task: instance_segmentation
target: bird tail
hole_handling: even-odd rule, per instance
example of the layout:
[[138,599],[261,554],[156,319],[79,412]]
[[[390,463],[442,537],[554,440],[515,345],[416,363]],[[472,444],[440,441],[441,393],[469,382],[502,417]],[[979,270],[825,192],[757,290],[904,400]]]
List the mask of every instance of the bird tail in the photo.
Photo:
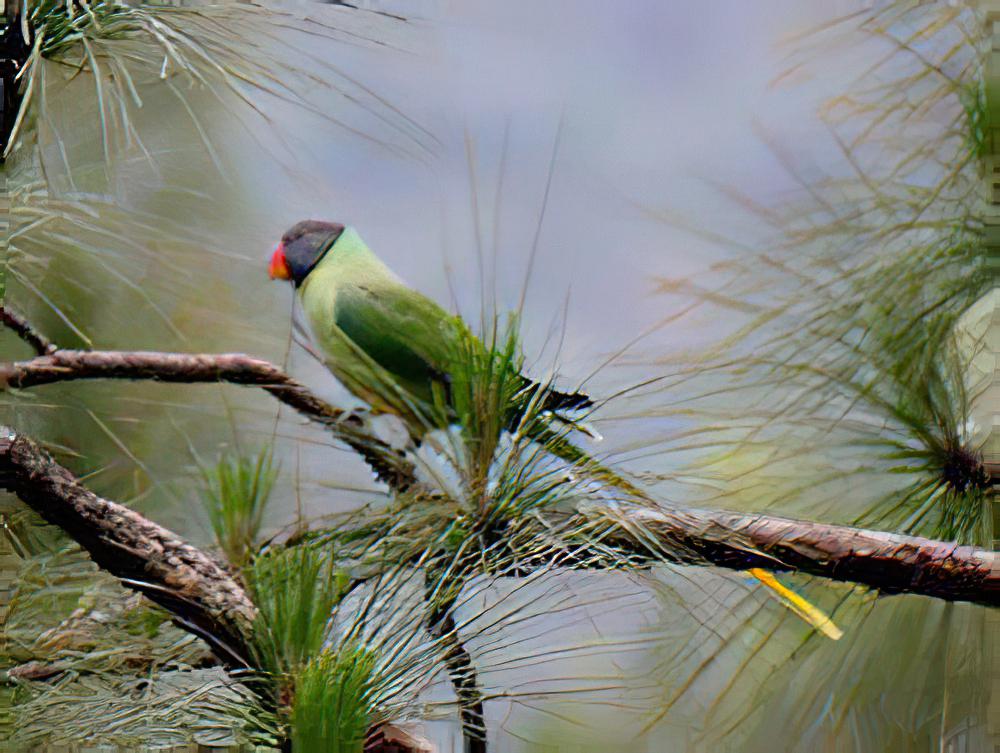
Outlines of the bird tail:
[[517,378],[520,392],[538,397],[541,409],[552,412],[582,410],[593,406],[594,402],[588,395],[578,392],[567,393],[552,389],[551,383],[541,383],[533,381],[520,373]]
[[[579,392],[567,393],[554,390],[549,386],[534,382],[520,375],[520,393],[530,396],[537,410],[547,415],[546,422],[553,420],[573,430],[581,432],[598,441],[602,438],[593,428],[576,415],[571,414],[586,409],[594,405],[593,400],[587,395]],[[513,432],[524,417],[523,409],[511,416],[508,427]]]
[[[599,441],[603,438],[592,426],[584,421],[577,413],[593,406],[594,402],[588,395],[579,392],[567,393],[551,390],[545,394],[542,406],[544,410],[550,413],[553,419],[575,431],[581,432],[595,441]],[[533,385],[537,390],[539,385]],[[568,411],[572,415],[565,415]]]
[[[552,390],[548,390],[545,396],[543,404],[543,408],[553,412],[564,411],[581,410],[590,407],[594,405],[593,401],[588,395],[576,392],[572,393],[565,393]],[[543,389],[537,384],[532,384],[531,389]]]
[[758,568],[746,571],[752,576],[771,591],[772,596],[814,628],[833,640],[839,640],[843,635],[843,631],[821,610],[782,584],[771,572]]

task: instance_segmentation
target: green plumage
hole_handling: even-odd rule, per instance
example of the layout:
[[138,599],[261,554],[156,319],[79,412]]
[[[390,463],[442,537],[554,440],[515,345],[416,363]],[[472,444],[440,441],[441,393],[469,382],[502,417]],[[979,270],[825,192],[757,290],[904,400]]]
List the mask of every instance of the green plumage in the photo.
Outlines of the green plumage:
[[449,377],[456,359],[461,356],[461,344],[471,340],[469,331],[460,318],[450,314],[427,297],[409,288],[367,248],[354,229],[348,227],[302,283],[299,293],[312,333],[329,369],[352,392],[377,410],[402,415],[417,436],[440,422],[433,417],[447,401]]

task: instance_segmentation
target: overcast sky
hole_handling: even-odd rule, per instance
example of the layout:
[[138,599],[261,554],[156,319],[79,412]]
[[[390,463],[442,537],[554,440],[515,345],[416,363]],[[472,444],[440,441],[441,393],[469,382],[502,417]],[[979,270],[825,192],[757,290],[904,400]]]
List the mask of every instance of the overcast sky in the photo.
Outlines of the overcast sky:
[[[482,301],[473,202],[478,202],[487,301],[495,282],[501,311],[517,308],[537,231],[537,256],[528,290],[524,322],[529,351],[538,351],[569,297],[561,368],[576,378],[664,313],[669,302],[651,295],[655,277],[689,274],[728,254],[652,219],[645,210],[668,210],[724,233],[741,233],[741,223],[704,178],[744,188],[763,200],[790,185],[754,125],[807,153],[823,144],[814,116],[817,103],[836,83],[836,74],[804,86],[771,87],[792,47],[781,41],[843,10],[829,4],[772,0],[715,2],[462,2],[417,4],[419,18],[398,34],[405,52],[355,45],[316,49],[434,134],[426,150],[330,96],[317,95],[320,106],[406,150],[404,157],[291,108],[279,108],[281,125],[291,131],[291,173],[280,173],[266,159],[244,163],[253,184],[260,187],[261,221],[270,237],[257,248],[262,257],[283,229],[306,215],[354,223],[373,248],[408,281],[446,304],[455,296],[463,314],[476,318]],[[553,154],[554,164],[547,208],[540,232],[538,222]],[[681,327],[664,336],[661,344],[687,338]],[[372,22],[374,36],[393,23]],[[654,338],[647,351],[663,350]]]

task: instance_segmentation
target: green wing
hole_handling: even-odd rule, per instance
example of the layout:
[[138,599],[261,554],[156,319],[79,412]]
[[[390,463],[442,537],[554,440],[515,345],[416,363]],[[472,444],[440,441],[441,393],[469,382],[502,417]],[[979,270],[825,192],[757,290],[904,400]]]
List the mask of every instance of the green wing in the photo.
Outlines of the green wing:
[[357,284],[342,287],[338,290],[334,310],[335,324],[352,343],[385,370],[415,397],[431,402],[436,384],[447,390],[449,368],[457,346],[461,323],[423,295],[399,285]]

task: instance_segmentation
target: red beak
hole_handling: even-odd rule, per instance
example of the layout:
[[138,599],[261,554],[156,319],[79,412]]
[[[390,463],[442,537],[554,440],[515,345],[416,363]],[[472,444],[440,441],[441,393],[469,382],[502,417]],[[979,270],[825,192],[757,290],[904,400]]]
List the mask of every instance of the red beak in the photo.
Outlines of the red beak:
[[290,280],[292,276],[287,264],[285,256],[283,243],[279,243],[271,258],[269,266],[269,277],[273,279]]

